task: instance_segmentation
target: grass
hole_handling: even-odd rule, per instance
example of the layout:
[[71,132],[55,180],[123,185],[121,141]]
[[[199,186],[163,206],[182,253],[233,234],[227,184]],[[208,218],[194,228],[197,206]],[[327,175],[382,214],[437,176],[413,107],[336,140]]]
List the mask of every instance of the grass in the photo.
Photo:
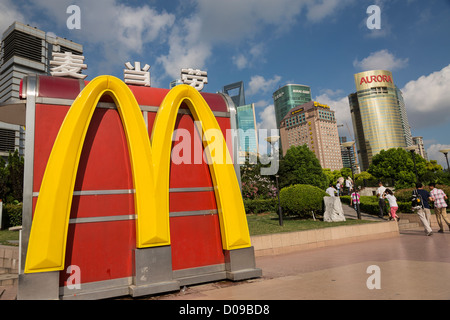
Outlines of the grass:
[[249,227],[249,231],[251,236],[286,232],[290,232],[322,228],[353,225],[357,224],[372,223],[377,221],[366,220],[348,219],[346,221],[338,222],[324,222],[321,217],[315,220],[311,219],[303,220],[305,219],[299,219],[295,217],[283,217],[283,226],[279,226],[279,216],[275,213],[271,213],[267,214],[251,214],[247,215],[247,219]]
[[11,240],[19,240],[19,232],[17,231],[1,230],[0,233],[0,245],[6,245],[13,246],[16,245],[9,242],[7,241]]

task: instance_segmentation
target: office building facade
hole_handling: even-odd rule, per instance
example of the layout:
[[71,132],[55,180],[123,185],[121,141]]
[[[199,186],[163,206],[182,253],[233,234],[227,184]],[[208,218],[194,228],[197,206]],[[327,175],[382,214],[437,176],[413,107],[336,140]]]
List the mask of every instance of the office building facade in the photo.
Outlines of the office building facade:
[[52,59],[52,52],[71,52],[76,55],[82,55],[83,49],[82,45],[70,41],[45,32],[36,28],[17,22],[15,22],[3,33],[0,54],[0,102],[19,100],[20,83],[21,79],[28,74],[42,74],[49,75],[50,71],[50,62]]
[[335,113],[329,106],[312,101],[294,108],[285,116],[280,125],[280,131],[281,141],[283,148],[283,156],[291,146],[307,145],[310,150],[314,152],[320,163],[323,168],[327,168],[333,171],[342,169],[343,165],[337,123],[335,117]]
[[257,130],[255,112],[254,104],[248,104],[250,105],[239,106],[236,108],[237,112],[237,123],[239,142],[239,155],[241,159],[246,157],[249,155],[259,155],[259,148]]
[[244,84],[243,81],[241,81],[227,85],[223,87],[223,93],[224,93],[230,96],[236,107],[246,105],[245,98]]
[[416,152],[425,159],[428,160],[428,156],[424,145],[423,137],[412,137],[413,145],[417,146]]
[[273,93],[274,106],[275,110],[277,129],[280,129],[280,125],[286,115],[293,109],[299,106],[312,101],[311,94],[311,90],[309,86],[294,84],[288,84],[278,89],[278,90]]
[[367,170],[372,162],[372,158],[382,150],[399,147],[404,148],[412,144],[412,140],[411,131],[407,117],[405,105],[400,90],[395,86],[391,72],[384,70],[373,70],[359,73],[354,75],[357,92],[349,95],[349,102],[358,153],[359,162],[363,171]]

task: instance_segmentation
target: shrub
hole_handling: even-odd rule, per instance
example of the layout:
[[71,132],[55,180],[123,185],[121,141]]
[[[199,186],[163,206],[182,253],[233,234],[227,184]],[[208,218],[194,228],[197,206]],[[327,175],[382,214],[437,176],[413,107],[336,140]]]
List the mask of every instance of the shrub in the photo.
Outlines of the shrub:
[[280,192],[280,202],[284,215],[296,215],[302,218],[308,218],[312,216],[312,213],[323,213],[324,210],[323,197],[330,196],[321,189],[317,187],[309,185],[299,184],[284,188]]
[[247,214],[255,214],[271,212],[278,212],[277,208],[278,206],[278,200],[276,199],[259,199],[251,200],[243,199],[245,210]]
[[[360,206],[361,212],[362,212],[374,215],[379,215],[379,207],[378,198],[375,196],[361,196],[360,199],[361,203]],[[401,213],[412,213],[411,202],[405,202],[398,198],[397,197],[397,203],[399,207],[398,212]],[[350,196],[342,196],[341,201],[346,204],[350,204]],[[386,207],[389,211],[389,205],[386,200]]]
[[7,223],[7,227],[11,227],[18,226],[22,225],[22,203],[17,203],[17,201],[15,201],[15,203],[4,204],[3,206],[2,215],[5,216],[5,219]]

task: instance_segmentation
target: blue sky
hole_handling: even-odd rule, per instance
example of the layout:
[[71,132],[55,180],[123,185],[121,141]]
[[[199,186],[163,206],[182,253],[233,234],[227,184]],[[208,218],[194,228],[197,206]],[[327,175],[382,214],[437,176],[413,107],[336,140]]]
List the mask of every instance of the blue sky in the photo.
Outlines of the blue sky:
[[[5,30],[15,19],[82,44],[89,69],[83,72],[91,79],[99,75],[108,74],[123,78],[124,63],[137,61],[151,65],[152,86],[167,88],[170,81],[179,77],[180,68],[191,67],[208,71],[208,83],[203,91],[210,92],[220,91],[224,85],[238,81],[244,81],[247,102],[256,104],[258,127],[270,129],[275,127],[272,92],[287,83],[297,83],[311,86],[313,99],[332,106],[339,123],[348,125],[352,129],[347,96],[355,90],[353,75],[358,72],[373,69],[387,69],[393,72],[394,82],[403,91],[413,136],[423,136],[429,156],[443,165],[445,160],[439,150],[450,145],[450,0],[421,1],[417,0],[167,0],[94,0],[0,0],[0,29]],[[81,29],[68,30],[66,22],[70,15],[65,12],[69,5],[78,5],[81,10]],[[370,15],[365,12],[371,4],[381,8],[381,30],[368,30],[366,23]],[[341,135],[352,135],[345,126],[340,129]]]

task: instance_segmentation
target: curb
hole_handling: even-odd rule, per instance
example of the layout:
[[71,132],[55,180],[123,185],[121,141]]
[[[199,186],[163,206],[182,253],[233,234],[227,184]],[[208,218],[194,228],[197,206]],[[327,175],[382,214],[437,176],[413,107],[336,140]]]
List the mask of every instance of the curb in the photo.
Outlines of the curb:
[[280,233],[267,235],[255,236],[251,237],[252,244],[255,250],[255,257],[281,254],[295,251],[313,249],[365,241],[369,240],[391,238],[400,236],[397,222],[393,221],[384,222],[347,226],[332,227],[320,229],[316,229],[294,232]]

